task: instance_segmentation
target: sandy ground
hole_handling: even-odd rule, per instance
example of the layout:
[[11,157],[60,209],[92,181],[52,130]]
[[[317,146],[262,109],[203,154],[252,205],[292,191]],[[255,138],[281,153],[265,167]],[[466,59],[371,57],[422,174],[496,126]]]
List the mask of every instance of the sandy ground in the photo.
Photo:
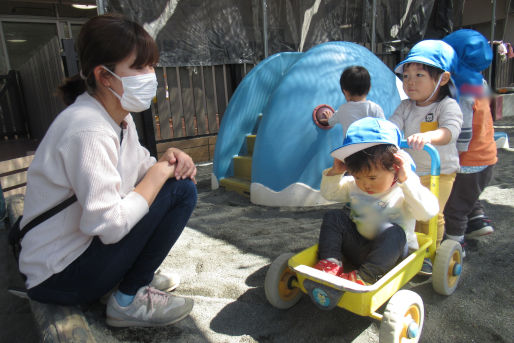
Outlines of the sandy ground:
[[[199,197],[198,205],[183,234],[161,267],[181,273],[182,283],[175,293],[195,299],[195,305],[190,317],[170,327],[145,329],[141,328],[111,329],[104,322],[104,306],[98,303],[83,311],[98,342],[378,342],[379,323],[367,317],[361,317],[339,308],[329,311],[319,310],[305,294],[297,305],[288,310],[277,310],[267,303],[263,286],[268,265],[279,255],[286,252],[297,252],[316,243],[323,213],[339,205],[311,208],[271,208],[250,204],[249,199],[221,189],[210,191],[210,165],[199,167],[198,185]],[[417,292],[422,298],[425,306],[425,321],[420,342],[513,342],[514,285],[514,231],[511,224],[514,211],[514,150],[499,150],[499,159],[494,178],[481,197],[496,230],[494,234],[468,243],[462,278],[455,293],[449,297],[438,295],[432,290],[431,279],[418,277],[405,287]],[[6,294],[3,281],[0,297],[0,318],[1,342],[33,342],[35,329],[25,302]],[[514,116],[495,122],[498,131],[507,132],[514,146]],[[21,340],[20,332],[28,337]]]

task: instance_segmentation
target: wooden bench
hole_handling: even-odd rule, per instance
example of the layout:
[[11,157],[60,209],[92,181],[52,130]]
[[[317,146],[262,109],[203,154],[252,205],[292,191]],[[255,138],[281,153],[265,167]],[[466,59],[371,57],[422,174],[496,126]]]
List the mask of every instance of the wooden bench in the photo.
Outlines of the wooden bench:
[[[31,309],[33,313],[41,333],[42,342],[96,342],[91,332],[87,322],[81,310],[76,307],[45,304],[32,300],[29,299]],[[27,156],[0,162],[0,183],[6,203],[8,227],[17,220],[17,219],[23,212],[24,197],[26,186],[27,170],[34,156]],[[26,297],[26,293],[12,289],[13,294]],[[12,257],[9,262],[15,264],[16,262],[13,255],[9,254]]]

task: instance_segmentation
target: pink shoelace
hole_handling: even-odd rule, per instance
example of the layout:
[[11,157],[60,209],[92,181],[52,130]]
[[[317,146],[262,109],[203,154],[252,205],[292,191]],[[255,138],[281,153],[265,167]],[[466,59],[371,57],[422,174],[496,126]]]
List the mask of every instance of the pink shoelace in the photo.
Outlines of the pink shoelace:
[[168,293],[161,291],[149,286],[146,287],[145,297],[150,304],[150,308],[154,309],[154,305],[166,305],[168,301],[170,295]]

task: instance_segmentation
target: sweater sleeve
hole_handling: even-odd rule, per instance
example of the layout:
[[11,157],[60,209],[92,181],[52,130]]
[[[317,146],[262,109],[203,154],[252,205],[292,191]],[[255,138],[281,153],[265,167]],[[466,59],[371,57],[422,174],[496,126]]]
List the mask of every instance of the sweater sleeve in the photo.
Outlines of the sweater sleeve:
[[393,114],[388,120],[392,122],[402,131],[405,129],[404,124],[405,120],[407,103],[406,101],[402,101],[398,107],[396,109]]
[[350,200],[349,194],[350,186],[353,182],[353,177],[349,176],[336,175],[332,176],[327,176],[326,174],[329,169],[325,169],[322,174],[322,179],[320,189],[321,194],[325,199],[333,201],[342,202],[349,202]]
[[408,172],[408,178],[402,183],[398,183],[405,197],[404,205],[413,218],[420,221],[427,221],[438,213],[439,209],[438,199],[436,197],[430,190],[422,185],[417,175],[412,172]]
[[457,147],[458,151],[467,151],[472,137],[472,128],[474,105],[475,101],[473,97],[469,96],[461,96],[459,102],[461,110],[462,110],[463,118],[462,128],[457,140]]
[[328,119],[328,122],[329,126],[333,126],[341,121],[339,117],[341,116],[340,110],[336,110],[334,114]]
[[460,134],[463,121],[463,115],[461,110],[457,102],[453,99],[449,98],[445,98],[443,101],[441,111],[438,118],[439,127],[442,128],[443,127],[448,129],[451,133],[452,137],[450,142],[452,143],[456,142],[459,135]]
[[149,207],[145,199],[134,191],[129,192],[123,199],[120,194],[121,177],[116,168],[118,161],[116,138],[110,133],[101,131],[93,132],[89,131],[76,133],[68,138],[59,149],[64,166],[71,185],[83,210],[80,219],[80,230],[86,234],[99,237],[103,243],[108,244],[116,243],[125,236],[148,211]]
[[386,119],[382,108],[381,107],[381,106],[375,103],[373,103],[373,115],[374,117],[379,118]]

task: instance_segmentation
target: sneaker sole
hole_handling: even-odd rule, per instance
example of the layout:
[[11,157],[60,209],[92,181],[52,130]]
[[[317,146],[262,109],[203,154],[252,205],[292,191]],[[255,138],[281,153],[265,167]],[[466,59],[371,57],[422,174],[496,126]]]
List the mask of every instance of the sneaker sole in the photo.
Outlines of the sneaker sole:
[[107,325],[114,327],[161,327],[170,325],[175,323],[183,319],[189,315],[192,310],[194,304],[193,300],[188,307],[186,312],[180,316],[171,320],[167,322],[161,323],[154,323],[146,321],[138,320],[134,320],[120,319],[114,318],[107,316],[106,321]]
[[465,238],[475,238],[488,235],[494,232],[494,229],[490,226],[486,226],[486,227],[476,230],[468,234],[465,234]]

